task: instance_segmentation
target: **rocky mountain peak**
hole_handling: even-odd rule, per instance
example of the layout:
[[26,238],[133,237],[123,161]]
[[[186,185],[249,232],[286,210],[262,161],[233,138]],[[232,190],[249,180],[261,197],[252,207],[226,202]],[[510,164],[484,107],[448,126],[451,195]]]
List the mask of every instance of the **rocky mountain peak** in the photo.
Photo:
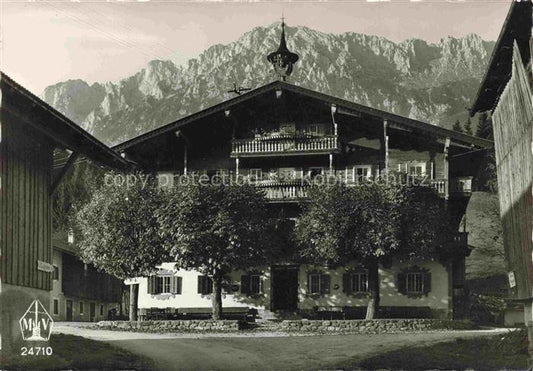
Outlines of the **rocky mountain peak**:
[[[473,34],[460,38],[448,37],[435,44],[417,39],[410,39],[397,43],[382,37],[351,32],[336,35],[324,33],[307,27],[286,26],[287,46],[300,56],[289,82],[362,104],[448,127],[459,117],[466,117],[465,106],[474,94],[489,57],[493,44]],[[96,84],[91,86],[80,80],[72,80],[49,86],[43,94],[43,99],[106,142],[117,143],[232,97],[228,92],[234,82],[241,86],[256,88],[275,79],[271,66],[265,57],[279,46],[280,22],[265,27],[257,27],[227,45],[213,45],[181,67],[171,61],[153,60],[134,75],[114,83]]]

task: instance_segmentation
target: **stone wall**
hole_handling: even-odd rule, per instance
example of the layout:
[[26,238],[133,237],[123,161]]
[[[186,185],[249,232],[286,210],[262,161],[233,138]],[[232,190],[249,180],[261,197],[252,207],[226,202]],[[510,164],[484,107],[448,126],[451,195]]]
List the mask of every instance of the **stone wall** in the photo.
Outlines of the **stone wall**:
[[165,332],[231,332],[240,330],[243,326],[243,322],[236,320],[221,320],[217,321],[213,320],[164,320],[162,321],[100,321],[97,325],[99,329],[112,330],[143,332],[154,332],[158,333]]
[[456,330],[473,329],[474,325],[468,321],[459,321],[432,319],[377,319],[373,320],[286,320],[280,323],[280,330],[290,332],[345,332],[367,334],[402,332],[410,332],[434,330]]

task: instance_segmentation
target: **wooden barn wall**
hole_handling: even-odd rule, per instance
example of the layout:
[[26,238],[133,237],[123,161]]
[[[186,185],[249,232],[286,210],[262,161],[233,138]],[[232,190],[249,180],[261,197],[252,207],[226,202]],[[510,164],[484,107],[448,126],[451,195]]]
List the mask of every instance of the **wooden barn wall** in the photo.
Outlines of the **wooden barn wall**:
[[51,277],[50,273],[37,270],[38,260],[51,263],[51,217],[49,189],[50,181],[50,172],[52,164],[52,150],[46,138],[22,124],[17,120],[6,94],[3,91],[2,109],[0,118],[1,132],[0,164],[1,176],[0,207],[0,230],[1,234],[0,245],[2,257],[1,262],[2,283],[47,290],[51,290]]
[[532,181],[533,177],[532,150],[531,146],[533,113],[531,89],[527,73],[523,65],[518,47],[514,44],[512,76],[501,96],[499,103],[493,114],[493,125],[499,190],[500,208],[504,233],[504,243],[510,271],[514,271],[516,286],[512,291],[517,298],[527,298],[532,296],[533,269],[532,262]]

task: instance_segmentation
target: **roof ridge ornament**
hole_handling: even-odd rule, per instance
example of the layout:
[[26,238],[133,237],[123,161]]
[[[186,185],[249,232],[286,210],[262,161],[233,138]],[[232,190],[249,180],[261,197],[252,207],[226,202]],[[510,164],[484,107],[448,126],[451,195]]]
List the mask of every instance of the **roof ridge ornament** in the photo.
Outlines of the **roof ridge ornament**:
[[288,48],[286,43],[285,34],[285,28],[284,17],[282,17],[282,22],[281,24],[282,28],[279,46],[277,50],[271,53],[267,57],[268,61],[273,65],[277,78],[285,82],[291,74],[293,70],[293,65],[297,62],[299,58],[298,54],[291,52]]

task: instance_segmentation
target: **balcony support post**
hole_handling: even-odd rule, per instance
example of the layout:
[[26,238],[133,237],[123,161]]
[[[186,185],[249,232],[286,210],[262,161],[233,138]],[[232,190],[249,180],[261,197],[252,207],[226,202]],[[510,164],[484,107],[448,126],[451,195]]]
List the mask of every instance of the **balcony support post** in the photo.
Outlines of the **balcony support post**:
[[383,131],[384,151],[384,166],[385,174],[387,177],[388,173],[389,155],[389,138],[387,132],[388,123],[386,119],[384,119],[383,122]]
[[450,143],[451,140],[448,136],[445,141],[444,150],[444,164],[445,192],[445,197],[446,205],[449,198],[449,185],[450,181],[449,170],[449,157],[448,155]]
[[337,137],[338,133],[338,126],[335,120],[335,114],[337,110],[337,108],[335,104],[331,104],[331,113],[333,126],[334,132],[334,136]]
[[185,143],[184,148],[184,156],[183,161],[184,175],[187,175],[188,156],[188,154],[187,146]]
[[329,167],[330,175],[333,169],[333,153],[330,153],[329,156]]
[[239,157],[236,157],[235,159],[235,163],[236,171],[235,169],[236,173],[236,176],[239,176]]

